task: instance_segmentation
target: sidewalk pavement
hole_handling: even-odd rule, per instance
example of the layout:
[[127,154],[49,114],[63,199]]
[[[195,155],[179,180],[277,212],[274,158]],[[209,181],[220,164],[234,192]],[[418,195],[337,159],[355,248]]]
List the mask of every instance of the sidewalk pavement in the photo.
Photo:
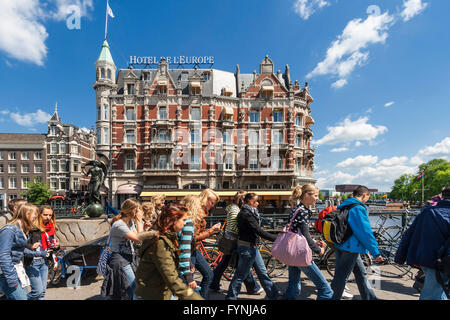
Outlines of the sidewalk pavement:
[[[369,281],[372,280],[375,293],[379,299],[388,300],[419,300],[419,294],[412,286],[414,282],[412,277],[418,271],[412,268],[412,272],[402,278],[392,278],[382,277],[375,279],[369,276]],[[103,282],[102,276],[92,277],[93,276],[82,279],[81,286],[76,289],[69,288],[65,286],[55,287],[50,286],[47,290],[46,297],[47,300],[104,300],[100,295],[101,286]],[[316,300],[316,289],[312,282],[302,274],[301,288],[301,293],[297,300]],[[272,279],[277,285],[282,293],[286,290],[288,282],[288,270],[282,276]],[[239,299],[246,300],[261,300],[265,299],[265,292],[258,295],[248,295],[245,291],[245,286],[242,286],[242,290]],[[360,299],[358,289],[351,275],[350,281],[347,285],[355,301]],[[211,300],[224,300],[226,294],[219,294],[211,292],[210,297]],[[230,282],[222,277],[221,288],[227,290]],[[321,270],[325,277],[330,283],[332,279],[326,270]],[[195,279],[200,283],[201,275],[196,272]]]

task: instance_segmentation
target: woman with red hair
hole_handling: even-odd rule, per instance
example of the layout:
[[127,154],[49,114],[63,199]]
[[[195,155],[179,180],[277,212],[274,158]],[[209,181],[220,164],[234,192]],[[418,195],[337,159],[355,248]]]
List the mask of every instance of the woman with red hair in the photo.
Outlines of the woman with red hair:
[[196,292],[183,282],[178,273],[179,255],[179,245],[177,241],[177,235],[184,226],[188,210],[185,206],[178,204],[169,204],[163,208],[155,223],[156,229],[142,234],[141,233],[140,238],[143,242],[138,254],[140,259],[139,266],[136,271],[136,278],[137,286],[135,291],[135,295],[138,299],[147,300],[170,300],[171,296],[175,295],[181,300],[204,300]]

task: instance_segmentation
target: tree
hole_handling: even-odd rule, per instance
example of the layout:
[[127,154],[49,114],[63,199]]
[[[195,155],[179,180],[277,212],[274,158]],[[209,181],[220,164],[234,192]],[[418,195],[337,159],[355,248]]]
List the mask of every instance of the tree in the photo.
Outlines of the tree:
[[324,195],[322,194],[324,193],[319,193],[319,199],[322,201],[326,200],[325,199]]
[[31,183],[27,184],[28,189],[27,191],[22,193],[21,196],[27,198],[29,202],[36,205],[40,205],[47,204],[49,200],[53,193],[49,187],[48,185],[35,179],[33,183]]

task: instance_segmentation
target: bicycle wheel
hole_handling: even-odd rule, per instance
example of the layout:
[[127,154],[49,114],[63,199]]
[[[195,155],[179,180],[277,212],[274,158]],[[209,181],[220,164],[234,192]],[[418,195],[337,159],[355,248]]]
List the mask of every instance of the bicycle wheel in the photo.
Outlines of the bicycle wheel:
[[400,243],[404,230],[402,227],[395,225],[394,226],[390,226],[384,229],[380,232],[380,237],[385,241],[397,243]]
[[220,263],[222,256],[218,257],[221,253],[215,249],[211,248],[206,248],[205,251],[204,257],[211,269],[214,270],[215,267]]
[[268,275],[272,275],[271,274],[275,269],[276,262],[274,261],[276,260],[269,251],[265,250],[260,250],[260,253],[265,265],[267,272]]
[[385,244],[377,246],[384,260],[382,263],[373,263],[371,269],[372,273],[378,274],[385,277],[396,278],[401,278],[407,274],[411,271],[411,267],[408,265],[400,265],[395,263],[394,259],[397,249],[394,245],[383,245]]

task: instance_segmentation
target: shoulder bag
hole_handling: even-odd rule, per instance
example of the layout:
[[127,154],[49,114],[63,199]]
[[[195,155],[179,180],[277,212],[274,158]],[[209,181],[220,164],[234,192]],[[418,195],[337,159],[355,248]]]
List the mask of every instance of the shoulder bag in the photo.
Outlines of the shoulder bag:
[[98,274],[103,276],[106,277],[108,270],[107,265],[110,258],[112,254],[111,245],[110,235],[109,233],[107,241],[105,246],[100,254],[98,264],[96,269],[97,273]]
[[278,234],[277,238],[274,242],[271,251],[272,255],[277,259],[289,266],[298,266],[298,267],[311,265],[312,261],[312,252],[309,246],[305,237],[301,234],[300,229],[297,234],[290,230],[292,223],[300,210],[300,207],[295,213],[287,226],[284,227],[282,231]]

